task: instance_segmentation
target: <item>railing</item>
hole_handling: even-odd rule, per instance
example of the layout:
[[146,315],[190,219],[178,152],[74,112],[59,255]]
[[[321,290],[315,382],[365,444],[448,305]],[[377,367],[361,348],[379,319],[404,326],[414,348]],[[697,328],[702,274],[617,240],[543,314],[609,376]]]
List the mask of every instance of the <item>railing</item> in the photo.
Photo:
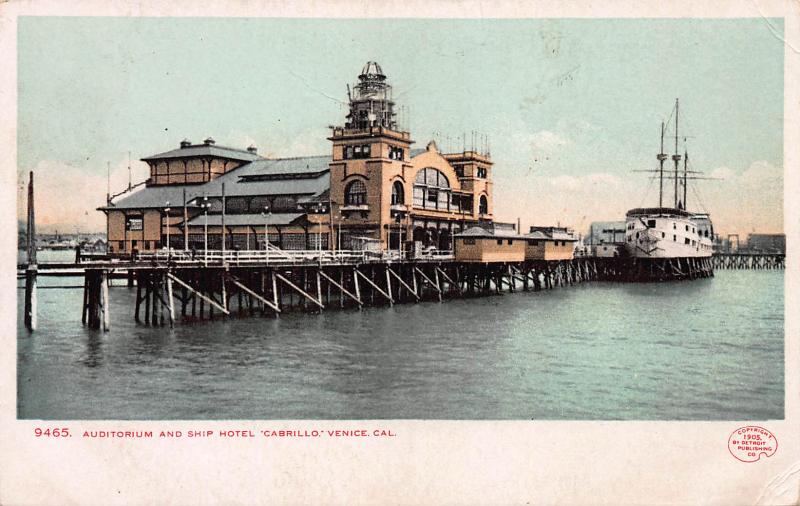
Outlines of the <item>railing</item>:
[[136,255],[135,261],[142,262],[170,262],[176,264],[191,263],[240,265],[255,264],[296,264],[300,263],[313,264],[351,264],[377,262],[384,263],[410,260],[419,261],[449,261],[454,259],[451,251],[434,251],[410,257],[403,252],[394,250],[375,251],[359,250],[285,250],[271,247],[267,250],[235,250],[223,252],[219,250],[198,251],[174,250],[169,251],[165,249],[152,252],[141,252]]

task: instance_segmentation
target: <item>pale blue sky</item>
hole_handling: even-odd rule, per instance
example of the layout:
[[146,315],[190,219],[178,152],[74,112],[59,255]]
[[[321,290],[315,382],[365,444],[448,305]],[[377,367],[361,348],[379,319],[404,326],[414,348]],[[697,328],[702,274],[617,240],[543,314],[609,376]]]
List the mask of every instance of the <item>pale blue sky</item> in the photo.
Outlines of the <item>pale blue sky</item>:
[[397,103],[409,107],[412,137],[423,146],[437,131],[455,138],[476,129],[489,135],[495,168],[496,215],[510,221],[520,215],[524,225],[557,220],[583,229],[588,221],[620,218],[626,209],[656,199],[645,176],[630,170],[654,167],[660,125],[679,96],[691,160],[695,168],[727,177],[724,182],[706,181],[698,190],[719,228],[738,232],[782,229],[783,23],[781,19],[683,20],[319,20],[214,18],[26,18],[19,20],[19,173],[37,168],[46,200],[51,200],[79,175],[85,175],[84,195],[65,194],[59,205],[44,209],[43,220],[103,222],[92,210],[104,200],[106,163],[110,161],[117,190],[129,149],[135,159],[175,147],[184,136],[198,142],[210,134],[221,144],[243,146],[255,141],[262,153],[282,155],[328,153],[327,126],[344,122],[345,83],[353,83],[366,60],[378,60],[394,86]]

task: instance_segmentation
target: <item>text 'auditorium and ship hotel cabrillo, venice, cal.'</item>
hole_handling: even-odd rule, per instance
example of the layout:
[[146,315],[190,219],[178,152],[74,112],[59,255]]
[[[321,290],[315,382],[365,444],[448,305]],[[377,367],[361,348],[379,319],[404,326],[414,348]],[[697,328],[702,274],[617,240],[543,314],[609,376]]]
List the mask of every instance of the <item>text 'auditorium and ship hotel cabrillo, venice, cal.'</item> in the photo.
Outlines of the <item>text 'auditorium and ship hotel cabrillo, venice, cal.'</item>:
[[443,250],[452,250],[453,235],[475,226],[493,227],[492,162],[485,142],[481,147],[443,154],[432,140],[425,147],[415,148],[411,133],[398,127],[391,85],[377,62],[369,61],[363,67],[353,88],[348,87],[349,110],[343,126],[330,127],[331,153],[322,155],[285,158],[262,158],[256,146],[239,148],[219,146],[211,136],[198,144],[185,139],[172,150],[142,158],[150,167],[149,179],[109,198],[101,210],[107,214],[108,253],[148,252],[164,247],[168,236],[171,248],[193,250],[212,249],[244,250],[265,249],[265,234],[270,246],[286,250],[301,249],[399,249],[404,243]]

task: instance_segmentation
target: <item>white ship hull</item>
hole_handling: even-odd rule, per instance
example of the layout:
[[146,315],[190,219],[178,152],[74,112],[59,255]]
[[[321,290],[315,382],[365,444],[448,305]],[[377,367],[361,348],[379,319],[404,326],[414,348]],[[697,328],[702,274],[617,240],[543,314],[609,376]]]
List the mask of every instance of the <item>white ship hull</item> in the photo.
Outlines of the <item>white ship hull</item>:
[[657,258],[661,259],[678,258],[705,258],[713,255],[713,227],[708,215],[691,213],[682,210],[667,208],[646,208],[630,210],[626,216],[626,230],[625,247],[629,256],[636,258]]

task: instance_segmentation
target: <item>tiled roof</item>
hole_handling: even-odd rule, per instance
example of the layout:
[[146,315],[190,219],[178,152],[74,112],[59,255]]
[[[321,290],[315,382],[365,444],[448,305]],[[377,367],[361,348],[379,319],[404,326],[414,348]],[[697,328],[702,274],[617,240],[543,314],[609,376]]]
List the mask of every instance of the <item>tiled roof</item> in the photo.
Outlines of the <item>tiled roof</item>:
[[[263,226],[266,224],[273,226],[289,225],[305,215],[304,213],[271,213],[266,215],[258,214],[226,214],[225,221],[226,226]],[[209,226],[221,226],[222,216],[219,214],[214,214],[207,217]],[[201,214],[189,220],[189,225],[205,225],[205,215]]]
[[[246,164],[228,172],[207,183],[184,185],[155,185],[147,186],[128,194],[121,195],[112,201],[112,205],[99,208],[102,209],[129,209],[164,208],[168,200],[172,206],[183,206],[183,191],[185,187],[187,202],[201,196],[218,197],[222,196],[222,184],[225,183],[225,196],[274,195],[299,195],[309,199],[318,198],[328,191],[330,186],[330,178],[327,164],[330,156],[313,156],[282,159],[261,159]],[[269,174],[305,174],[309,177],[247,181],[242,177]]]
[[260,159],[240,168],[236,175],[241,177],[266,176],[271,176],[285,174],[311,174],[329,170],[329,163],[332,158],[330,155],[320,155],[318,156],[297,157],[276,159]]
[[177,185],[147,186],[128,194],[121,195],[112,201],[111,205],[101,207],[100,209],[135,209],[158,208],[166,207],[168,201],[172,207],[183,206],[183,190],[186,189],[186,201],[189,202],[194,198],[198,196],[202,196],[204,185],[193,184],[195,185]]
[[210,144],[200,144],[176,149],[142,158],[145,161],[200,156],[209,156],[236,160],[245,161],[251,161],[263,158],[254,152]]
[[261,165],[257,163],[251,163],[227,173],[203,185],[201,195],[203,191],[208,196],[213,196],[217,197],[222,195],[222,183],[225,183],[225,190],[226,196],[269,195],[306,195],[311,196],[316,195],[330,188],[330,174],[326,172],[316,177],[293,179],[273,179],[260,181],[241,181],[241,175],[254,174],[252,165]]
[[491,239],[494,238],[506,238],[510,239],[517,238],[525,238],[517,234],[513,231],[497,230],[494,233],[482,227],[475,226],[453,235],[456,237],[485,238]]

